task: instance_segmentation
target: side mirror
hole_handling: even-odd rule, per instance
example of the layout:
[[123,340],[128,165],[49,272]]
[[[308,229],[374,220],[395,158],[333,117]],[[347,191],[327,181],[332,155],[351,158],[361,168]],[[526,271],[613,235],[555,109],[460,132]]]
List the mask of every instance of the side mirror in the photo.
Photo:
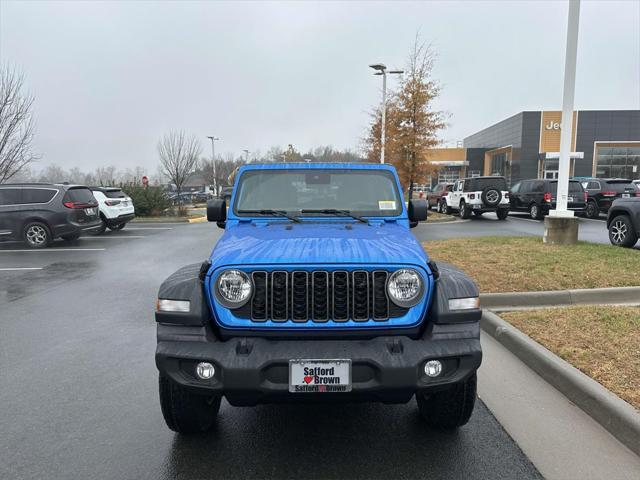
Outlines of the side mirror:
[[225,224],[227,216],[226,200],[214,199],[207,201],[207,220],[211,222],[215,222],[219,228],[225,228]]
[[424,221],[427,220],[428,212],[428,202],[423,199],[416,199],[408,201],[408,213],[410,225],[410,229],[416,227],[420,221]]

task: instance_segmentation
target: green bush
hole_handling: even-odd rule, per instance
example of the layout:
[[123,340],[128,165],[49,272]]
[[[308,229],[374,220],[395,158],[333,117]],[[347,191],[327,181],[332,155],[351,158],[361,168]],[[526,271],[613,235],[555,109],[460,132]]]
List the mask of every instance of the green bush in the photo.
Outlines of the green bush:
[[136,211],[136,215],[141,216],[153,216],[162,215],[166,209],[170,207],[170,202],[166,194],[161,187],[145,187],[137,185],[122,186],[123,191],[132,198]]

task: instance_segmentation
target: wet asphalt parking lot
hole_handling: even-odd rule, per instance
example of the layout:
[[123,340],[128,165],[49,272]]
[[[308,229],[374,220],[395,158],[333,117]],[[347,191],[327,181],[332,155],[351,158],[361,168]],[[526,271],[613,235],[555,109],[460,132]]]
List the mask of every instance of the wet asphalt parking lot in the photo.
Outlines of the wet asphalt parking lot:
[[[359,404],[349,405],[267,405],[254,408],[234,408],[224,402],[214,430],[208,434],[182,438],[165,427],[158,403],[156,370],[154,362],[155,339],[154,304],[158,287],[164,278],[182,265],[204,261],[221,232],[213,224],[131,224],[121,232],[110,232],[100,237],[84,237],[73,243],[58,242],[50,249],[32,252],[18,243],[0,243],[0,479],[285,478],[541,478],[537,471],[480,400],[469,424],[453,434],[432,430],[421,424],[414,402],[404,405]],[[414,230],[421,239],[440,237],[447,227],[423,225]],[[448,227],[457,232],[459,224]]]

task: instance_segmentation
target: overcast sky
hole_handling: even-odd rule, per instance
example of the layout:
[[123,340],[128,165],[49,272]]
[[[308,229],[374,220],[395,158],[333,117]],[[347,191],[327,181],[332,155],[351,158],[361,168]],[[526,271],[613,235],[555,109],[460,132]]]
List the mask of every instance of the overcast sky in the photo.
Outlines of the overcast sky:
[[[437,50],[439,57],[434,73],[444,86],[436,107],[451,113],[450,126],[441,137],[451,143],[522,110],[560,109],[568,2],[543,2],[318,2],[103,2],[19,2],[0,0],[0,59],[22,69],[29,88],[36,96],[35,112],[38,126],[35,148],[42,156],[41,163],[86,169],[113,164],[120,168],[142,165],[155,172],[157,139],[169,129],[183,129],[202,138],[203,153],[211,152],[206,135],[220,136],[216,152],[253,150],[291,143],[300,150],[326,144],[341,148],[358,148],[368,123],[368,112],[380,99],[381,80],[366,65],[381,61],[392,67],[403,67],[416,31]],[[575,107],[582,109],[640,109],[640,1],[582,1]]]

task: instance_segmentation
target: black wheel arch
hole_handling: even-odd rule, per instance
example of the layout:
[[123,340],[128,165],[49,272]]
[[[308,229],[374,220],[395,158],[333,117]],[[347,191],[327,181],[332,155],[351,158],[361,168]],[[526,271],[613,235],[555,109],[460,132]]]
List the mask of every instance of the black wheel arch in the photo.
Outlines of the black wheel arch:
[[482,313],[480,308],[469,310],[457,310],[453,311],[449,309],[449,300],[454,299],[474,297],[479,297],[479,289],[473,280],[464,272],[450,264],[444,263],[438,263],[436,268],[438,272],[433,297],[428,316],[429,320],[438,323],[461,323],[476,322],[480,320]]
[[188,313],[176,312],[160,312],[156,311],[155,316],[157,323],[172,324],[191,326],[204,326],[210,318],[210,313],[204,293],[204,277],[209,269],[210,263],[206,261],[204,262],[191,264],[181,268],[168,277],[160,286],[158,294],[158,299],[183,300],[188,300],[190,303],[190,310]]
[[19,235],[23,236],[26,226],[32,223],[40,223],[44,225],[47,229],[52,239],[54,238],[54,233],[52,228],[48,221],[41,217],[36,216],[32,216],[22,221],[20,226]]

